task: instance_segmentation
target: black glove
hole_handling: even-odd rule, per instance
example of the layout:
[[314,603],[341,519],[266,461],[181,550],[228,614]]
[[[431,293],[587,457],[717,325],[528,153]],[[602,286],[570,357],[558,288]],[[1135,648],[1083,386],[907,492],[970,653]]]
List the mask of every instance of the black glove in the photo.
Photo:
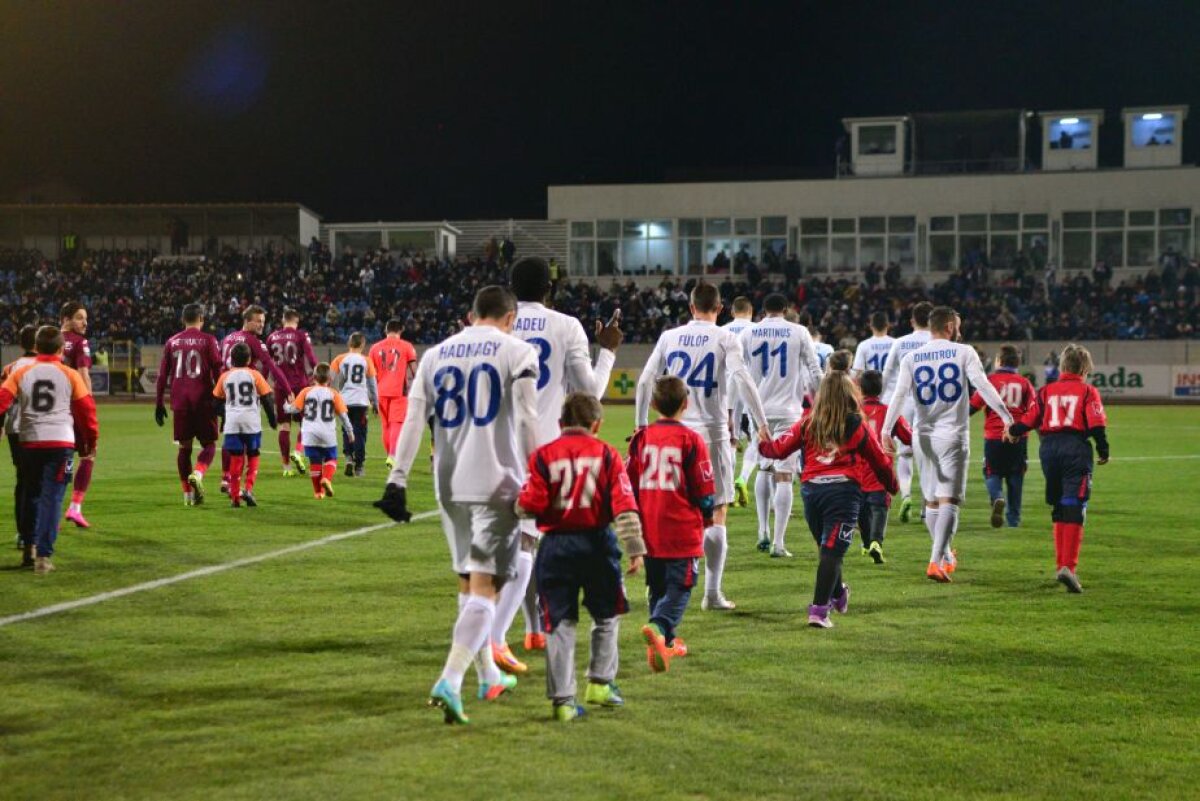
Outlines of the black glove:
[[167,410],[164,405],[158,404],[155,409],[155,420],[159,428],[163,426],[168,416]]
[[407,499],[406,488],[399,485],[388,483],[385,488],[384,497],[372,504],[389,517],[398,522],[405,523],[409,522],[412,516],[407,507]]
[[276,417],[273,399],[269,396],[265,396],[266,398],[263,404],[263,409],[266,415],[269,427],[273,430],[277,429],[278,422]]

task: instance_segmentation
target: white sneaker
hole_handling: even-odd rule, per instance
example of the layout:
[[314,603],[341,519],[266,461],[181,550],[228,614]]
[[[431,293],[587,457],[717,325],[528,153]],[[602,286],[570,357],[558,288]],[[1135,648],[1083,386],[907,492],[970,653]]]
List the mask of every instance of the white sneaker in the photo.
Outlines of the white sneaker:
[[730,611],[736,609],[736,604],[730,601],[722,594],[714,596],[705,595],[702,601],[701,606],[702,610],[707,611]]
[[794,558],[792,553],[783,548],[778,549],[772,548],[770,555],[772,559],[781,558],[789,559]]

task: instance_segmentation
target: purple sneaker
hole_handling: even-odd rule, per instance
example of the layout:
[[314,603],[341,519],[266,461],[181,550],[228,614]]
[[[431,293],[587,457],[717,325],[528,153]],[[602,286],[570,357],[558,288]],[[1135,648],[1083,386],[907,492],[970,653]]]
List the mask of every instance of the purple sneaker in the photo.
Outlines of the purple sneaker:
[[809,606],[808,626],[819,628],[832,628],[833,624],[829,617],[830,605],[816,605],[814,604]]
[[841,597],[835,597],[831,599],[831,606],[833,610],[840,614],[845,614],[848,609],[848,605],[850,597],[850,586],[843,584]]

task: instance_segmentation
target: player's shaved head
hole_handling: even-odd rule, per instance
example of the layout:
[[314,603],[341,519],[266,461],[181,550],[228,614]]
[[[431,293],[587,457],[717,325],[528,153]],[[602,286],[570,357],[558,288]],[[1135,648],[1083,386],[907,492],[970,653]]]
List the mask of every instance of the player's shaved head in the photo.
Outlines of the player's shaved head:
[[202,305],[198,303],[189,303],[183,307],[181,318],[185,325],[193,325],[204,319],[204,309]]
[[887,313],[882,311],[877,311],[872,314],[870,321],[870,325],[873,331],[885,333],[890,326],[890,322]]
[[710,314],[719,312],[722,305],[718,289],[715,285],[702,282],[693,288],[690,297],[690,302],[695,311],[704,314]]
[[349,336],[347,344],[350,349],[360,349],[364,347],[365,343],[365,336],[360,332],[355,331]]
[[239,342],[231,349],[230,356],[231,364],[235,367],[245,367],[250,363],[251,353],[249,345],[243,342]]
[[603,410],[599,401],[592,395],[580,392],[576,392],[568,395],[563,404],[560,421],[563,428],[574,427],[589,429],[603,418]]
[[35,337],[35,349],[38,354],[45,355],[52,355],[60,353],[63,349],[64,345],[64,340],[60,329],[54,326],[43,326],[37,329]]
[[883,386],[882,375],[879,371],[873,370],[866,370],[859,378],[859,384],[863,397],[877,397],[882,394]]
[[914,325],[923,328],[930,326],[930,315],[933,309],[933,305],[926,301],[921,301],[913,306],[911,312],[911,319]]
[[316,383],[322,385],[328,384],[330,379],[330,364],[323,362],[316,365],[314,369],[313,378]]
[[1020,353],[1017,347],[1011,344],[1005,343],[1000,348],[997,357],[1000,366],[1010,368],[1017,368],[1020,364]]
[[1074,375],[1085,376],[1091,373],[1094,366],[1091,354],[1085,347],[1073,343],[1067,345],[1060,354],[1060,362],[1062,371]]
[[292,308],[285,308],[285,309],[282,315],[282,320],[286,323],[298,322],[300,318],[300,315],[298,311]]
[[948,334],[958,318],[958,314],[954,309],[947,306],[940,306],[932,310],[927,318],[928,326],[932,332],[940,334]]
[[472,314],[476,321],[484,320],[495,321],[503,320],[508,314],[516,312],[516,302],[511,292],[504,287],[492,285],[481,289],[477,292],[473,303]]
[[543,302],[550,293],[551,285],[549,264],[541,257],[523,257],[516,262],[511,269],[510,277],[512,290],[518,301],[531,302]]
[[750,299],[744,296],[737,296],[732,302],[732,311],[734,315],[753,315],[753,304]]
[[787,309],[788,303],[787,299],[782,293],[773,293],[766,296],[763,302],[763,311],[769,314],[781,314]]
[[242,317],[244,322],[250,322],[257,316],[265,316],[265,310],[263,307],[256,305],[251,305],[244,310]]
[[24,325],[19,333],[18,342],[23,351],[27,353],[32,352],[36,349],[36,342],[38,327],[34,325]]
[[667,417],[675,417],[683,407],[687,399],[687,389],[682,379],[676,376],[664,376],[657,379],[654,386],[651,402],[654,408],[661,414]]
[[390,318],[385,325],[385,333],[389,334],[396,333],[401,333],[404,329],[404,325],[403,321],[397,318]]

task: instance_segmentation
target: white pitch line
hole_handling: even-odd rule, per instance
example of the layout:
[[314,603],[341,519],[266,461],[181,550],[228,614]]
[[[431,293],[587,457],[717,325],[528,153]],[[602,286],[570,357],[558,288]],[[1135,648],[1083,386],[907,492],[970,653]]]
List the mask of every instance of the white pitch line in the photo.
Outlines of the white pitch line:
[[1170,455],[1148,456],[1112,457],[1111,463],[1134,461],[1184,460],[1189,460],[1200,459],[1200,454],[1188,454],[1186,455]]
[[[224,572],[230,570],[259,563],[348,539],[369,534],[397,524],[390,521],[326,536],[318,539],[300,543],[276,550],[198,569],[173,576],[149,581],[79,599],[59,603],[22,613],[0,618],[0,627],[20,622],[44,617],[98,604],[110,600]],[[438,511],[428,511],[413,515],[412,520],[416,521],[436,516]]]

